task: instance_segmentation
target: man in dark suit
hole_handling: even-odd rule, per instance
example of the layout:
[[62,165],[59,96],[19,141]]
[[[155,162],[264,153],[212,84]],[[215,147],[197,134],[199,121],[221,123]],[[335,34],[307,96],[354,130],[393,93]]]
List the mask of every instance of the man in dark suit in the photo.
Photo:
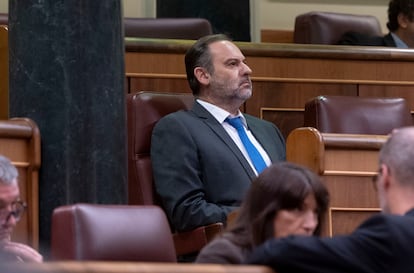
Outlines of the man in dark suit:
[[335,236],[331,238],[301,237],[291,237],[279,240],[271,240],[258,247],[249,259],[248,263],[271,266],[277,273],[298,272],[308,273],[312,272],[325,273],[347,272],[358,273],[382,273],[411,272],[414,262],[414,159],[414,127],[406,127],[394,131],[380,151],[378,173],[374,180],[382,212],[368,219],[351,234],[342,236]]
[[285,160],[285,143],[282,135],[275,125],[269,122],[240,112],[239,108],[252,94],[251,70],[245,62],[245,58],[237,46],[227,36],[218,34],[200,38],[187,52],[185,58],[187,77],[195,99],[192,109],[188,111],[179,111],[166,116],[157,123],[153,131],[151,149],[151,156],[155,186],[174,230],[185,231],[216,222],[226,222],[227,214],[238,207],[252,180],[261,171],[255,169],[253,162],[243,145],[237,131],[226,120],[230,117],[241,117],[245,132],[258,151],[267,166],[274,162]]
[[344,45],[378,46],[381,46],[403,48],[414,48],[414,0],[392,0],[389,2],[388,13],[388,18],[387,27],[390,32],[386,35],[382,37],[380,36],[368,36],[364,34],[356,32],[348,32],[343,35],[337,44]]

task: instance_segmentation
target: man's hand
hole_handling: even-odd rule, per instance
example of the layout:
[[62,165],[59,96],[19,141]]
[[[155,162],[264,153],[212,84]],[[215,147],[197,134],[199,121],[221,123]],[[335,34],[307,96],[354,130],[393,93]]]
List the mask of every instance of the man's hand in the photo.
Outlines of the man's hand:
[[1,252],[11,257],[16,257],[17,262],[18,261],[25,262],[33,262],[40,263],[44,260],[43,259],[42,255],[32,248],[26,245],[19,243],[9,241],[9,242],[6,243],[1,245]]

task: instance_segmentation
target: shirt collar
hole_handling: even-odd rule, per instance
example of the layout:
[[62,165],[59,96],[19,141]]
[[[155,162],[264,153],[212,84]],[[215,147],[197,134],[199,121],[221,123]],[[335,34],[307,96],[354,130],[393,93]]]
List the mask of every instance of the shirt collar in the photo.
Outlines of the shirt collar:
[[397,48],[401,48],[408,49],[408,48],[407,44],[400,39],[396,34],[391,32],[391,35],[394,40],[395,43]]
[[246,121],[239,109],[237,116],[232,116],[230,113],[223,109],[215,105],[208,102],[204,101],[200,99],[196,99],[197,102],[201,105],[208,111],[213,115],[220,124],[224,122],[226,118],[231,118],[238,117],[240,116],[243,123],[246,127]]

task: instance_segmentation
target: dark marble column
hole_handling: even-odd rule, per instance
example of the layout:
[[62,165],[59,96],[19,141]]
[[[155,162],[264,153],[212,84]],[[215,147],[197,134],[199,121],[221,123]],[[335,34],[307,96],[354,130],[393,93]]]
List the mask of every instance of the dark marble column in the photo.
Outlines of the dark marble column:
[[251,41],[250,28],[250,9],[249,0],[168,0],[157,0],[157,17],[198,17],[208,19],[212,25],[214,33],[223,33],[228,35],[235,41]]
[[40,171],[39,197],[40,203],[40,241],[41,251],[48,256],[50,236],[51,214],[54,208],[60,205],[79,202],[100,203],[127,203],[127,168],[124,78],[124,49],[122,25],[122,9],[121,0],[9,0],[10,94],[10,117],[29,117],[37,123],[40,129],[42,141],[42,163]]

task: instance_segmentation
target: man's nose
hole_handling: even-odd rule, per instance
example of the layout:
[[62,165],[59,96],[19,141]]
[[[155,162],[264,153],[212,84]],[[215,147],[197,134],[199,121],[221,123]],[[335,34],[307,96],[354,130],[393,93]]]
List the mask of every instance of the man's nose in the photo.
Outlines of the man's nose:
[[251,68],[245,63],[242,63],[243,70],[243,74],[249,74],[249,76],[252,72]]

